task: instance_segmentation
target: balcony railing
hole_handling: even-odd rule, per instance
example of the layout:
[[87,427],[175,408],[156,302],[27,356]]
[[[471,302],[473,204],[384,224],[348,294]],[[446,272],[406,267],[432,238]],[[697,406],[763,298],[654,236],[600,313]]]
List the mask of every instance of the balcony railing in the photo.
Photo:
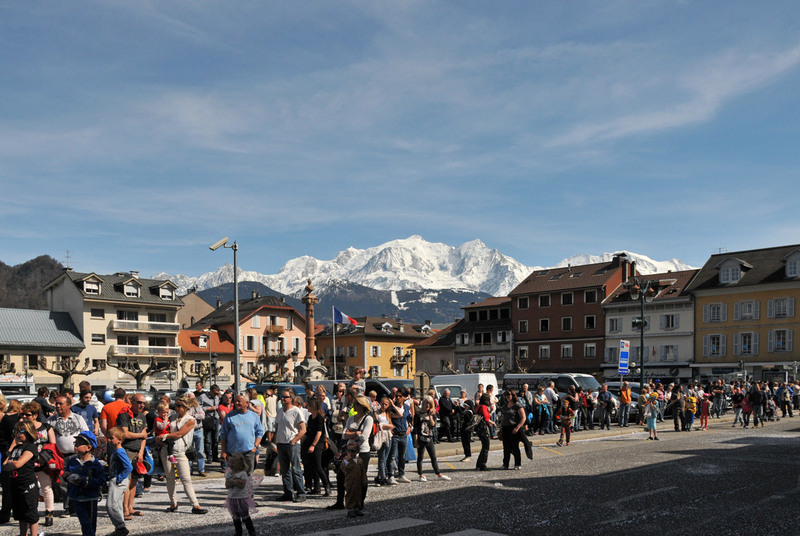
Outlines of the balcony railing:
[[271,335],[281,335],[283,334],[285,330],[283,326],[277,325],[270,325],[265,328],[265,333]]
[[180,330],[180,323],[160,322],[134,321],[122,320],[113,320],[112,325],[112,329],[116,331],[163,333],[178,333]]
[[181,347],[163,346],[141,346],[119,345],[112,345],[108,353],[113,356],[149,356],[178,357],[181,355]]

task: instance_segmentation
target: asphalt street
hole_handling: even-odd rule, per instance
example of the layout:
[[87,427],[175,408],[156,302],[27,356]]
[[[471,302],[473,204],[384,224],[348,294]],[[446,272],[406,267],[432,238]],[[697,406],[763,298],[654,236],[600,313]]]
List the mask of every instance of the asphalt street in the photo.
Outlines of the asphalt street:
[[[475,450],[472,461],[461,463],[455,444],[443,443],[439,447],[441,468],[453,481],[437,481],[426,461],[424,471],[430,481],[369,488],[364,518],[350,519],[345,512],[324,509],[334,500],[315,496],[302,503],[282,503],[271,501],[281,493],[279,478],[266,478],[255,495],[260,508],[255,520],[258,534],[307,535],[425,535],[610,534],[655,533],[660,535],[795,534],[800,496],[800,418],[786,419],[755,429],[732,428],[730,418],[711,421],[710,431],[674,432],[670,423],[663,423],[659,441],[648,441],[640,426],[574,434],[570,447],[556,447],[554,436],[537,436],[533,462],[523,457],[522,471],[501,470],[501,451],[492,451],[488,465],[494,469],[483,473],[474,471]],[[233,526],[222,504],[226,493],[221,479],[213,478],[194,481],[202,505],[210,509],[206,516],[192,515],[182,492],[180,510],[172,515],[162,511],[168,504],[163,484],[158,484],[136,504],[146,515],[127,524],[132,534],[216,535],[233,533]],[[58,519],[49,534],[81,534],[76,519]],[[98,535],[108,534],[113,530],[102,509]],[[0,528],[0,536],[18,534],[17,526],[8,524]],[[416,480],[416,465],[412,462],[407,468],[407,475]],[[370,482],[374,476],[374,465],[370,467]]]

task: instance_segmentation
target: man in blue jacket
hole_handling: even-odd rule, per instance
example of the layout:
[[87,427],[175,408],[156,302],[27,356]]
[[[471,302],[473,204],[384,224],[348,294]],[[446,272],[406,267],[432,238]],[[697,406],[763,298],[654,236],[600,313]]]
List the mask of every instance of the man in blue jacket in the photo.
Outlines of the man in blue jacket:
[[62,477],[67,481],[67,493],[76,514],[80,522],[83,536],[95,536],[97,523],[97,507],[101,494],[101,488],[105,481],[105,468],[92,454],[92,450],[97,447],[97,439],[92,431],[83,431],[75,438],[75,449],[77,456],[69,460]]

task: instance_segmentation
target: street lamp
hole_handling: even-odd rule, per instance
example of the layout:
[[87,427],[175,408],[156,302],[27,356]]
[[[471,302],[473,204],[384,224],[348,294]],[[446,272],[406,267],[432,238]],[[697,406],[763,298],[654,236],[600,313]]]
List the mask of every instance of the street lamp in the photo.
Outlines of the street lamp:
[[232,245],[227,245],[229,238],[225,237],[209,247],[213,252],[220,247],[228,248],[233,250],[234,290],[234,363],[233,367],[234,381],[234,392],[237,394],[241,393],[240,376],[240,364],[239,341],[240,337],[239,324],[238,276],[238,264],[237,259],[238,245],[235,240]]
[[640,367],[640,385],[639,392],[641,393],[645,383],[645,367],[644,344],[644,332],[647,325],[645,318],[645,302],[650,303],[655,297],[657,284],[649,280],[645,281],[640,284],[638,278],[634,278],[632,284],[629,288],[630,297],[634,301],[639,301],[641,306],[641,315],[639,319],[633,319],[633,328],[639,327],[640,333],[640,347],[639,351]]

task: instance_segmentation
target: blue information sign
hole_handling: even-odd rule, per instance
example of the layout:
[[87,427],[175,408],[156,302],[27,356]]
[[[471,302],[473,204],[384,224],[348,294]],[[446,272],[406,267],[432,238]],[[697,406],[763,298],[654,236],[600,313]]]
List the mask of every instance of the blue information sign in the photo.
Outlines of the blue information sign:
[[625,340],[621,340],[620,343],[619,362],[618,375],[625,375],[629,374],[629,363],[630,341]]

